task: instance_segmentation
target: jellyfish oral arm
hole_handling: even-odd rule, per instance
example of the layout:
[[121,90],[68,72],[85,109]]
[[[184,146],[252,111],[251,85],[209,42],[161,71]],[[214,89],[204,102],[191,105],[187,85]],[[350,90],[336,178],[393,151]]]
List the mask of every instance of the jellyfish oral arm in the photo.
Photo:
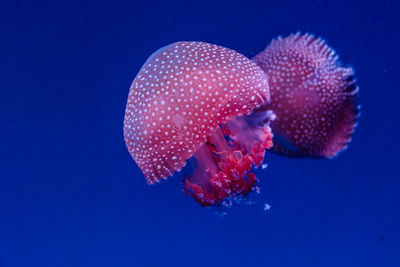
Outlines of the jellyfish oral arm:
[[265,121],[269,121],[271,117],[270,111],[261,113],[255,111],[250,115],[237,116],[226,123],[217,128],[201,147],[194,155],[191,165],[194,170],[192,174],[186,175],[184,182],[184,190],[186,194],[192,196],[194,200],[204,206],[209,206],[218,204],[225,205],[230,205],[232,199],[236,199],[244,197],[251,191],[257,189],[256,185],[257,179],[254,173],[251,172],[252,168],[260,166],[264,158],[265,150],[271,148],[272,144],[272,134],[268,125]]

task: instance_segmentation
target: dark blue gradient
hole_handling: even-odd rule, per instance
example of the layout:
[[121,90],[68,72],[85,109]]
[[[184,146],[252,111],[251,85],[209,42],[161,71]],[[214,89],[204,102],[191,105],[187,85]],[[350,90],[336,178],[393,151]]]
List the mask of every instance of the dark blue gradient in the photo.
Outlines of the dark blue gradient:
[[[227,1],[43,1],[1,0],[0,7],[0,267],[129,266],[324,266],[400,266],[400,164],[399,160],[400,114],[400,68],[399,2],[371,0],[361,1],[288,1]],[[342,61],[354,67],[360,89],[361,117],[349,149],[332,160],[303,160],[267,155],[268,169],[257,171],[262,190],[254,205],[236,205],[229,210],[229,214],[221,218],[208,209],[202,208],[182,193],[181,173],[155,186],[147,186],[143,176],[125,148],[122,129],[125,106],[130,84],[146,59],[159,48],[175,41],[196,40],[223,45],[250,57],[262,50],[275,36],[289,34],[296,31],[307,32],[323,37],[337,51]],[[268,212],[263,210],[264,202],[272,206]]]

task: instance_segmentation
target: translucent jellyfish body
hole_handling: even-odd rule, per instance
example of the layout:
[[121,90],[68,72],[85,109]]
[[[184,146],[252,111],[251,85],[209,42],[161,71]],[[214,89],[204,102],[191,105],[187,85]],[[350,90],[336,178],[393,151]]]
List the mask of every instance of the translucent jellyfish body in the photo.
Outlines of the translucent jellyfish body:
[[267,76],[256,64],[235,51],[219,46],[201,42],[178,42],[165,47],[157,51],[148,59],[131,85],[126,108],[124,124],[124,137],[128,150],[142,171],[148,183],[152,184],[166,178],[184,167],[188,161],[191,166],[184,180],[184,191],[203,206],[217,205],[228,199],[243,196],[255,189],[256,177],[250,170],[263,162],[265,150],[272,146],[272,135],[268,124],[272,116],[270,110],[258,108],[268,102],[270,97]]
[[274,134],[274,141],[273,151],[286,156],[295,157],[316,157],[331,158],[347,147],[353,133],[359,113],[359,106],[355,101],[358,90],[352,68],[342,67],[335,52],[321,39],[308,34],[302,35],[298,33],[285,38],[278,37],[263,51],[254,57],[253,61],[264,70],[268,77],[271,95],[271,101],[264,109],[272,109],[277,116],[271,127]]

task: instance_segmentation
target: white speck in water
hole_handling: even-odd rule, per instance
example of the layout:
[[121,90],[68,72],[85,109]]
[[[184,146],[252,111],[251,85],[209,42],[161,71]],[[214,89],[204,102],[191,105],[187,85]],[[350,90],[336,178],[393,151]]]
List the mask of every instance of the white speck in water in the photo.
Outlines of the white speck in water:
[[262,164],[261,166],[263,170],[264,169],[267,168],[268,164],[264,163],[266,164]]
[[264,211],[266,211],[270,210],[271,206],[267,203],[265,203],[264,206]]

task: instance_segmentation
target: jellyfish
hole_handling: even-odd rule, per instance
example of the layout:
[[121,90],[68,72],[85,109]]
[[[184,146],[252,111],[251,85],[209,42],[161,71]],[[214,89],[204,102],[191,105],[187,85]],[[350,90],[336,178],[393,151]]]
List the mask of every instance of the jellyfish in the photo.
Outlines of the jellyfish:
[[148,184],[153,184],[165,179],[184,168],[188,170],[183,181],[183,191],[202,206],[228,205],[234,199],[240,199],[256,189],[257,178],[252,170],[262,164],[266,150],[272,147],[272,134],[269,125],[274,116],[271,109],[260,108],[271,100],[267,76],[263,70],[249,59],[239,53],[227,48],[203,42],[177,42],[162,48],[155,52],[145,63],[132,83],[129,92],[124,121],[124,139],[129,152],[143,173]]
[[276,118],[270,125],[274,134],[272,151],[285,156],[294,157],[331,158],[346,148],[355,129],[360,107],[356,102],[358,88],[355,82],[354,75],[352,68],[342,66],[338,60],[338,55],[321,39],[308,34],[303,35],[297,33],[284,38],[279,37],[270,44],[266,49],[251,59],[267,73],[272,101],[262,108],[273,110]]
[[228,48],[202,42],[177,42],[160,49],[150,56],[132,83],[129,92],[124,121],[124,139],[129,152],[143,173],[148,184],[153,184],[167,178],[185,167],[186,171],[182,190],[203,206],[229,205],[233,199],[239,199],[258,189],[257,182],[253,169],[263,165],[266,150],[270,149],[278,154],[293,157],[332,158],[347,147],[355,128],[360,108],[356,101],[358,89],[352,68],[343,67],[334,51],[321,39],[308,34],[295,33],[286,38],[279,37],[251,60]]

